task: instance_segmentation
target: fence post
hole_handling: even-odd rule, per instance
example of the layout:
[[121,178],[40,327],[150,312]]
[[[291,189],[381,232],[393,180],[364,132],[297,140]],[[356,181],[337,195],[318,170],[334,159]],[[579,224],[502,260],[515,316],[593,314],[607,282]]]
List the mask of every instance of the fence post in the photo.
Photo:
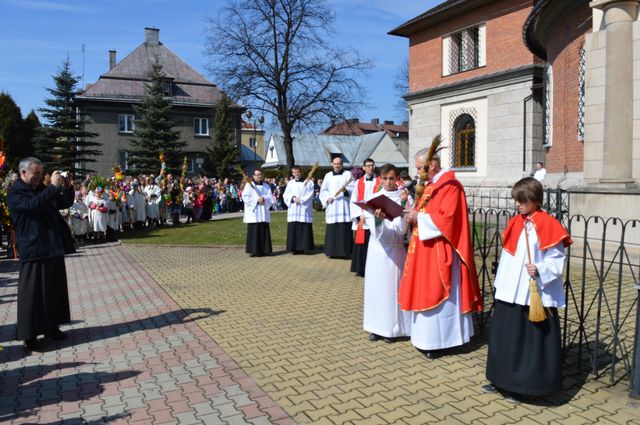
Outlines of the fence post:
[[[635,399],[640,399],[640,346],[640,339],[638,333],[640,326],[640,303],[637,306],[636,318],[635,339],[634,348],[632,386],[628,397]],[[638,290],[638,296],[640,297],[640,282],[637,282],[635,286],[636,290]]]

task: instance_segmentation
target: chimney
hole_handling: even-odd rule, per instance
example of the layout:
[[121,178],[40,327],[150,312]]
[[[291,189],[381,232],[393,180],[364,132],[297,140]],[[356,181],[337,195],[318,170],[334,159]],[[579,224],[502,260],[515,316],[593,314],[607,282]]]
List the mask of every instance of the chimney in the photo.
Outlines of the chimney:
[[394,125],[394,121],[392,120],[385,120],[384,123],[384,125]]
[[359,123],[359,118],[350,118],[352,119],[348,119],[347,122],[352,124]]
[[374,118],[371,120],[371,124],[378,125],[379,125],[379,121],[380,121],[378,118]]
[[116,65],[116,50],[109,50],[109,70],[112,70]]
[[144,30],[145,32],[145,44],[152,45],[158,45],[160,44],[159,39],[159,29],[146,27]]

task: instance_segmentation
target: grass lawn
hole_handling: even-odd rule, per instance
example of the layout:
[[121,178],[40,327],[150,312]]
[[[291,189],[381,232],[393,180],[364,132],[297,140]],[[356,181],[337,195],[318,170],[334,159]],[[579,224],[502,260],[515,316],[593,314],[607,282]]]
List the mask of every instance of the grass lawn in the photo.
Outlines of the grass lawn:
[[[123,243],[148,244],[197,245],[244,245],[246,236],[246,225],[242,222],[242,218],[225,219],[178,226],[174,227],[170,226],[148,230],[132,231],[117,234]],[[272,244],[276,246],[286,246],[287,218],[286,211],[271,212],[271,222],[270,227],[272,240]],[[314,238],[316,245],[324,244],[325,225],[323,212],[314,211]]]

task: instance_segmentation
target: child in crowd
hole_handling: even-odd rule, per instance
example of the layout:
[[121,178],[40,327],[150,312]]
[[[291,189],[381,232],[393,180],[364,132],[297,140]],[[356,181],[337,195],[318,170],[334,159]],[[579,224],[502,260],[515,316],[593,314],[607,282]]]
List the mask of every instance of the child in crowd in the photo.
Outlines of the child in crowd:
[[69,210],[69,223],[73,237],[77,246],[85,244],[88,230],[88,222],[89,210],[83,199],[82,193],[79,191],[75,191],[75,201]]
[[[375,341],[382,338],[385,342],[393,342],[395,338],[409,336],[411,323],[411,312],[401,310],[398,303],[398,289],[402,275],[406,252],[404,244],[404,236],[409,226],[401,215],[392,220],[386,219],[383,211],[379,209],[373,212],[365,210],[364,215],[371,233],[367,255],[365,274],[363,327],[365,331],[369,332],[369,341]],[[372,195],[369,199],[384,195],[402,206],[401,191],[397,188],[398,170],[391,164],[384,164],[380,170],[381,185],[379,191]]]
[[185,191],[183,198],[183,203],[185,211],[186,217],[186,224],[191,223],[194,219],[194,201],[195,197],[193,191],[193,186],[188,186]]
[[[561,332],[557,308],[565,306],[565,297],[563,285],[564,249],[572,243],[569,234],[557,220],[541,209],[543,198],[543,187],[536,179],[529,177],[520,180],[513,187],[512,192],[519,214],[510,220],[503,234],[503,248],[494,283],[495,289],[495,304],[489,339],[486,376],[490,383],[481,388],[488,393],[499,391],[511,402],[518,402],[522,396],[543,396],[555,393],[562,389],[562,369]],[[529,316],[531,298],[530,280],[534,278],[547,318],[539,322],[530,321]]]

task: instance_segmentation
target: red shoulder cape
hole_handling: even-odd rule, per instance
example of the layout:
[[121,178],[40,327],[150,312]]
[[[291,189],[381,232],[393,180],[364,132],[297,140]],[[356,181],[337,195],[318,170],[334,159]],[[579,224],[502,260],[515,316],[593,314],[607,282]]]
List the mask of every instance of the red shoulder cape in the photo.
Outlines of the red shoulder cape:
[[[544,211],[540,210],[532,214],[529,218],[533,224],[538,238],[540,250],[545,250],[562,242],[566,248],[573,243],[573,242],[566,229],[553,217]],[[517,247],[518,241],[524,227],[527,217],[521,214],[514,217],[509,221],[505,230],[502,235],[503,237],[503,249],[514,256]]]
[[[419,212],[429,213],[434,223],[443,234],[439,238],[423,241],[419,241],[417,225],[414,229],[411,238],[399,291],[399,303],[402,310],[421,311],[429,310],[438,306],[448,298],[451,290],[451,270],[454,252],[458,254],[461,260],[460,310],[464,313],[482,311],[483,303],[475,266],[465,193],[461,183],[456,179],[454,172],[450,171],[442,175],[436,183],[425,189],[425,194],[430,193],[431,197],[425,206],[419,207]],[[421,206],[419,199],[416,205]]]

